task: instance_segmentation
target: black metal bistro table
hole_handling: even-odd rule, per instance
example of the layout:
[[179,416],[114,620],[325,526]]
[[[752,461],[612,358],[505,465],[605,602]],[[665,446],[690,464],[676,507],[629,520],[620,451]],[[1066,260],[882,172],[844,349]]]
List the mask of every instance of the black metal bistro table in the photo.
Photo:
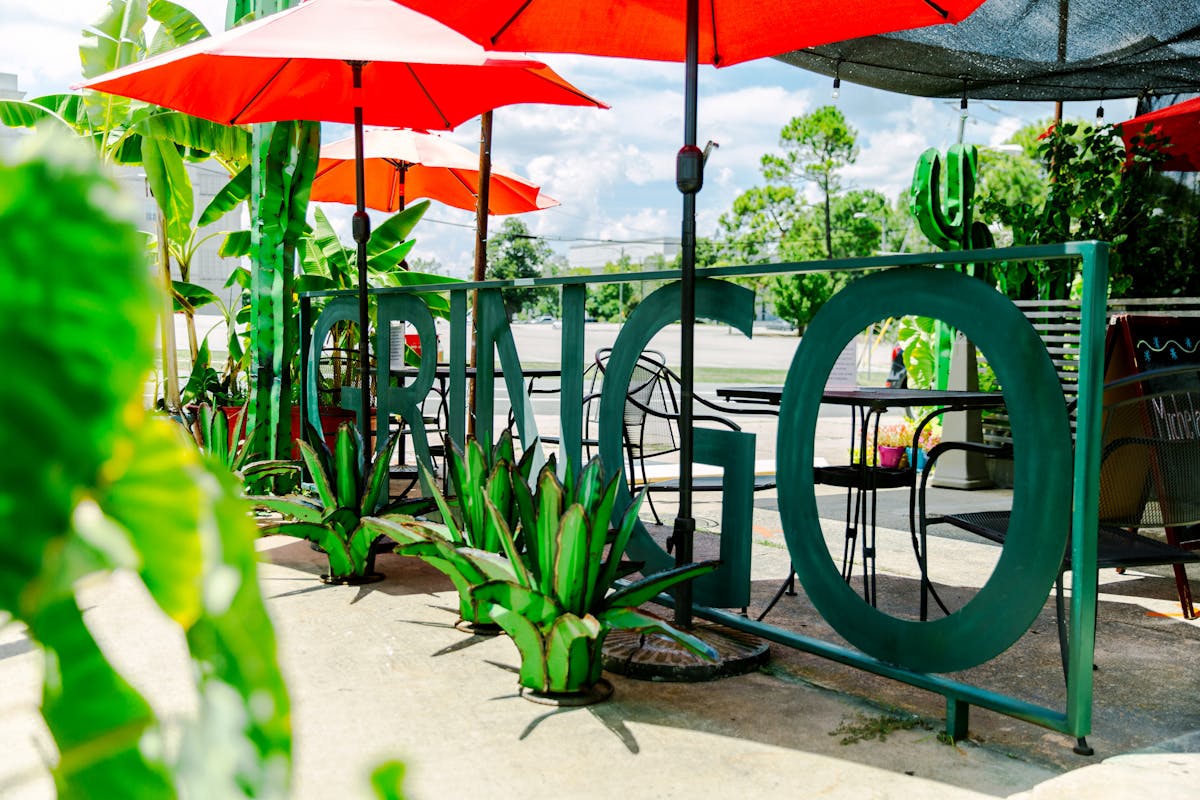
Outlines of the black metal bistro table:
[[[876,528],[877,494],[878,489],[906,487],[910,489],[910,533],[914,552],[920,565],[924,563],[914,521],[915,464],[894,468],[878,466],[869,458],[868,441],[875,441],[882,415],[891,408],[933,407],[914,428],[912,451],[915,462],[921,432],[937,417],[948,412],[988,409],[1003,406],[1003,394],[991,392],[876,387],[825,388],[821,403],[849,407],[851,411],[851,455],[847,465],[814,467],[814,482],[847,488],[846,526],[841,573],[848,584],[852,578],[854,556],[861,540],[864,601],[876,605]],[[749,405],[779,407],[783,397],[783,386],[734,386],[716,389],[716,394],[727,402]],[[785,593],[794,594],[795,576],[793,572],[758,618],[763,619]]]

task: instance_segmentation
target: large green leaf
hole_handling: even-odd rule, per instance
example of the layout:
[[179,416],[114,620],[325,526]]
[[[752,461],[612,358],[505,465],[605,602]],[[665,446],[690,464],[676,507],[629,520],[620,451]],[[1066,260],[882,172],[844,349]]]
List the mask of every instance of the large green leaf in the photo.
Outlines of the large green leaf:
[[128,467],[98,499],[101,508],[126,529],[144,558],[141,575],[152,595],[163,610],[185,628],[195,622],[201,612],[200,583],[202,564],[201,540],[196,535],[203,498],[197,478],[202,471],[198,451],[187,445],[174,426],[161,419],[149,419],[137,434]]
[[156,732],[155,718],[148,704],[127,682],[110,667],[90,633],[73,598],[62,597],[46,604],[27,619],[32,636],[45,648],[45,677],[43,685],[42,713],[60,754],[53,773],[59,796],[74,798],[127,797],[152,798],[175,798],[175,793],[163,764],[143,755],[143,744],[161,743],[161,735]]
[[430,206],[430,200],[422,200],[405,208],[387,219],[373,230],[368,246],[368,262],[394,248],[408,239],[412,231]]
[[[0,470],[0,542],[7,556],[0,564],[0,609],[20,616],[47,652],[43,712],[61,758],[53,771],[62,797],[175,797],[175,787],[153,754],[165,752],[148,705],[113,672],[91,638],[71,592],[79,576],[115,565],[138,567],[157,602],[185,626],[201,694],[199,725],[222,729],[217,737],[232,744],[243,734],[259,745],[256,753],[234,745],[236,761],[204,748],[199,769],[210,787],[238,786],[241,795],[285,798],[290,742],[287,701],[274,659],[273,636],[259,596],[252,544],[256,534],[230,476],[207,472],[196,452],[167,421],[147,418],[142,406],[143,383],[153,354],[153,309],[164,305],[148,280],[140,238],[126,219],[123,196],[113,182],[95,175],[95,154],[48,135],[38,140],[45,159],[17,165],[0,174],[0,286],[0,335],[13,350],[8,366],[23,375],[22,392],[0,392],[0,446],[9,458]],[[43,235],[55,230],[55,248],[48,258]],[[215,715],[216,697],[235,698]],[[217,780],[224,770],[238,771],[229,781]]]
[[373,273],[381,274],[389,276],[396,274],[395,267],[404,260],[416,244],[415,240],[411,240],[398,244],[368,260],[368,269]]
[[252,239],[250,231],[235,231],[228,234],[218,250],[219,255],[226,258],[247,256],[250,255],[252,248]]
[[48,119],[56,120],[74,132],[78,132],[76,127],[79,99],[79,95],[58,95],[50,98],[46,97],[31,101],[11,99],[0,99],[0,122],[8,127],[26,127],[31,128]]
[[197,222],[197,227],[202,228],[215,222],[227,213],[237,207],[249,197],[251,182],[251,169],[248,165],[230,179],[228,183],[217,192],[209,203],[203,210]]
[[[145,50],[144,29],[148,16],[147,0],[110,0],[109,5],[97,20],[82,32],[82,42],[79,48],[81,69],[84,78],[91,78],[130,64],[144,57]],[[110,131],[126,119],[135,101],[115,95],[90,92],[85,93],[85,104],[94,127]]]
[[[46,159],[16,164],[0,172],[0,294],[0,338],[6,343],[5,367],[10,376],[23,376],[0,394],[0,526],[0,542],[6,555],[0,562],[0,607],[19,616],[18,597],[25,584],[41,574],[45,548],[67,532],[81,487],[97,486],[102,475],[122,472],[132,453],[123,443],[130,427],[131,413],[141,408],[144,381],[153,355],[154,308],[161,307],[144,264],[136,258],[142,240],[130,222],[115,216],[129,206],[117,183],[94,172],[95,156],[67,137],[46,134],[39,141]],[[55,231],[53,251],[46,251],[46,231]]]
[[324,275],[334,281],[337,288],[348,289],[357,285],[357,277],[349,250],[341,241],[331,223],[320,208],[315,208],[313,214],[312,232],[309,237],[310,247],[302,266],[306,272]]
[[160,23],[159,27],[149,51],[149,55],[155,55],[191,42],[209,36],[209,31],[196,16],[185,8],[167,0],[150,0],[148,11],[150,17]]
[[185,242],[190,238],[192,231],[192,218],[194,211],[194,191],[183,158],[175,144],[165,140],[143,137],[141,151],[147,183],[165,220],[168,237],[175,243]]
[[177,312],[184,311],[186,307],[195,310],[209,305],[218,303],[218,298],[212,291],[201,285],[189,282],[172,280],[173,300],[174,310]]
[[[146,116],[137,123],[137,131],[144,136],[174,142],[191,150],[215,155],[228,165],[246,164],[250,156],[252,144],[250,131],[244,127],[225,125],[189,115],[181,112],[157,108],[151,108]],[[244,183],[247,194],[249,189],[249,179],[247,175]]]

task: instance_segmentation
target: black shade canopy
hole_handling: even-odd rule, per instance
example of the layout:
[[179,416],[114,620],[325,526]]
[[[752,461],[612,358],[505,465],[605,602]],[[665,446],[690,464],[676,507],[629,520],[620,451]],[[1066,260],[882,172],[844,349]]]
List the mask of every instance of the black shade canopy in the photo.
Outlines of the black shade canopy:
[[779,60],[825,75],[884,90],[927,97],[959,97],[1001,100],[1089,100],[1196,92],[1200,85],[1200,0],[989,0],[962,23],[860,38],[780,55]]

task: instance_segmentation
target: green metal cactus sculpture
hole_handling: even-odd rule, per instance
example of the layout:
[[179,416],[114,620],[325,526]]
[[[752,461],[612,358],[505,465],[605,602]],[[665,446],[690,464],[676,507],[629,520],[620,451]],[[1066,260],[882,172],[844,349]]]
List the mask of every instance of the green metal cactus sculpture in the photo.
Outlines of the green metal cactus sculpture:
[[319,150],[319,125],[311,122],[287,122],[255,126],[254,215],[251,236],[254,265],[251,282],[251,308],[253,339],[251,370],[251,396],[247,426],[257,434],[253,449],[268,458],[283,458],[290,450],[291,355],[298,349],[293,310],[293,286],[298,243],[304,228],[309,193]]
[[[932,243],[944,250],[964,250],[994,247],[994,240],[986,224],[973,219],[974,191],[978,173],[978,152],[974,145],[956,143],[948,148],[945,159],[946,171],[944,199],[942,188],[942,157],[937,149],[931,148],[922,153],[917,162],[910,193],[910,210],[922,231]],[[948,386],[953,331],[939,322],[935,328],[936,386],[942,390]],[[975,277],[988,278],[973,265],[965,265],[962,269]]]
[[910,197],[910,209],[923,233],[937,246],[944,250],[961,250],[991,247],[994,242],[986,225],[973,219],[974,190],[978,172],[977,148],[973,145],[955,144],[948,149],[946,155],[946,185],[944,203],[941,185],[942,157],[938,150],[931,148],[922,153],[915,168]]

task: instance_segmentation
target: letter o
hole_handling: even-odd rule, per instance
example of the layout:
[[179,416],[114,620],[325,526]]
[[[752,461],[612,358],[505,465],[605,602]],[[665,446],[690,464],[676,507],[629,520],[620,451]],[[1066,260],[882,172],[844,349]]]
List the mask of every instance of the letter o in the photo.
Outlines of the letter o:
[[[825,304],[807,328],[789,370],[781,404],[777,446],[778,494],[783,527],[794,568],[816,609],[842,637],[870,656],[920,672],[950,672],[979,665],[1008,649],[1028,628],[1041,610],[1060,566],[1070,521],[1072,444],[1062,389],[1042,342],[1020,311],[1005,297],[980,280],[947,269],[897,268],[859,278]],[[1002,385],[1014,436],[1013,510],[1007,540],[991,577],[963,608],[946,617],[926,622],[898,619],[869,606],[841,577],[821,533],[813,479],[814,440],[823,384],[844,345],[873,321],[915,314],[940,319],[961,331],[984,352]]]

